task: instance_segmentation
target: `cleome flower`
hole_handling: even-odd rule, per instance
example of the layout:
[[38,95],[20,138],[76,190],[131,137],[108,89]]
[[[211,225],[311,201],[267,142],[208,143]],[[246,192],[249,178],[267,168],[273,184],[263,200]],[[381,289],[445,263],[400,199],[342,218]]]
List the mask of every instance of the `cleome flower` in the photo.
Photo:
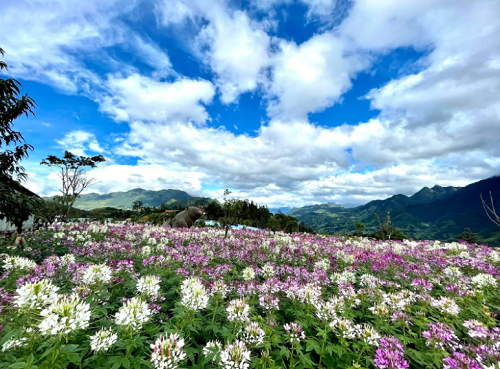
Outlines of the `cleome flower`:
[[27,272],[31,271],[35,269],[37,265],[34,261],[24,257],[14,256],[7,256],[4,261],[3,266],[5,270],[13,272]]
[[115,320],[116,324],[128,327],[134,330],[138,330],[142,329],[142,325],[150,320],[152,312],[149,308],[148,304],[137,297],[131,299],[126,301],[115,316]]
[[220,355],[222,348],[222,343],[217,340],[213,341],[208,341],[202,351],[203,355],[206,357],[213,355],[211,361],[217,364],[220,360]]
[[184,349],[185,341],[176,333],[172,333],[164,337],[162,335],[156,340],[154,344],[150,344],[153,351],[151,355],[151,361],[155,369],[173,369],[178,368],[181,362],[185,359],[186,355]]
[[43,318],[39,325],[39,328],[42,335],[46,335],[67,334],[78,329],[84,329],[88,327],[91,314],[90,310],[90,305],[81,301],[79,297],[73,295],[70,297],[64,296],[43,310],[42,310],[40,314]]
[[487,287],[491,287],[493,288],[497,286],[497,281],[495,277],[489,274],[484,273],[480,273],[475,276],[471,278],[471,284],[475,287],[479,289],[481,289]]
[[250,322],[242,331],[238,332],[240,336],[245,343],[250,346],[259,346],[264,342],[265,334],[264,330],[260,327],[258,323],[254,322]]
[[138,279],[136,287],[138,293],[147,297],[154,297],[159,296],[161,279],[157,276],[147,275],[149,276],[144,276]]
[[196,311],[206,309],[208,305],[209,299],[209,295],[203,285],[198,278],[192,277],[184,280],[181,286],[181,305],[190,310]]
[[231,288],[227,286],[225,282],[222,280],[218,280],[216,281],[210,285],[210,295],[213,296],[219,296],[223,299],[225,299],[230,292]]
[[19,308],[34,309],[41,309],[55,302],[59,299],[59,295],[57,293],[59,287],[53,285],[50,281],[44,279],[37,282],[23,284],[23,286],[17,289],[13,301],[14,306]]
[[99,264],[97,265],[90,265],[84,272],[81,279],[81,283],[89,286],[98,287],[109,284],[112,279],[112,270],[105,264]]
[[243,341],[236,340],[231,344],[228,343],[224,350],[221,352],[220,365],[223,369],[248,369],[250,360],[250,352]]
[[458,315],[460,311],[459,307],[453,299],[442,296],[441,296],[437,299],[432,299],[431,302],[431,306],[438,309],[441,313],[445,314],[454,315]]
[[239,299],[231,300],[229,305],[226,310],[228,314],[228,321],[238,321],[245,322],[249,320],[249,311],[250,307],[243,298]]
[[102,351],[106,351],[116,343],[118,338],[117,334],[113,332],[112,328],[103,328],[90,337],[91,345],[91,349],[96,352]]
[[273,265],[269,263],[266,263],[262,268],[261,270],[261,274],[265,279],[274,277],[277,274]]
[[437,349],[445,350],[446,345],[447,346],[455,349],[459,347],[459,342],[458,338],[455,334],[453,328],[443,323],[428,323],[429,329],[428,331],[423,331],[421,335],[427,339],[426,344],[427,346],[436,348]]
[[250,281],[255,279],[256,274],[253,268],[249,267],[247,267],[242,271],[243,279],[246,281]]
[[380,348],[376,352],[376,356],[374,360],[376,366],[381,369],[405,369],[409,367],[408,362],[404,358],[404,349],[403,347],[396,337],[384,337],[379,340]]
[[293,323],[288,323],[283,326],[289,337],[291,343],[298,342],[305,339],[306,337],[302,326],[299,324],[292,322]]
[[268,312],[280,310],[279,309],[279,298],[278,298],[271,294],[268,294],[260,296],[259,300],[259,304],[263,309],[265,311],[270,311]]
[[13,337],[3,343],[1,351],[4,352],[12,350],[16,350],[23,347],[26,347],[28,343],[27,344],[28,339],[27,337],[23,337],[19,339]]

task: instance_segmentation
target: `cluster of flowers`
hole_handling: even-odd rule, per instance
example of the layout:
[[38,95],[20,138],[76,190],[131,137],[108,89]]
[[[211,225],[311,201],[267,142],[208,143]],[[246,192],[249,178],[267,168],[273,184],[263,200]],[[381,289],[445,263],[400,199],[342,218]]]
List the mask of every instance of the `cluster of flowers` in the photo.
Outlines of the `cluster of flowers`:
[[[294,348],[304,345],[303,340],[316,339],[319,327],[325,327],[330,338],[349,346],[360,340],[378,368],[408,368],[412,360],[399,340],[406,342],[396,331],[413,330],[411,337],[419,336],[415,326],[429,325],[421,334],[420,347],[443,356],[443,368],[490,368],[498,358],[500,350],[500,328],[494,326],[497,319],[492,291],[497,288],[500,274],[500,253],[484,246],[429,241],[379,242],[366,239],[343,239],[332,237],[246,231],[232,231],[227,239],[220,230],[204,229],[177,230],[141,225],[58,225],[51,242],[69,247],[70,254],[47,257],[40,265],[25,257],[9,256],[3,260],[4,278],[18,287],[1,294],[0,306],[12,306],[17,314],[24,314],[28,325],[44,336],[66,336],[75,331],[86,332],[92,352],[108,352],[121,339],[120,334],[141,331],[147,323],[161,324],[171,318],[171,305],[190,311],[188,315],[228,325],[235,332],[225,346],[211,336],[202,341],[204,355],[217,366],[224,368],[249,368],[251,355],[272,344],[269,332],[285,332],[287,344]],[[187,359],[186,348],[192,338],[171,333],[158,337],[149,337],[152,352],[150,359],[154,368],[177,368]],[[25,350],[32,336],[14,337],[3,343],[2,351]],[[162,306],[170,276],[176,274],[181,281],[169,296],[179,295],[179,299]],[[93,307],[107,311],[104,319],[117,325],[107,328],[99,328]],[[473,321],[466,310],[470,301],[477,302]],[[301,311],[308,311],[312,325],[297,317]],[[102,296],[116,296],[118,290],[123,303],[118,304]],[[391,325],[391,332],[378,327],[376,321]],[[164,306],[168,314],[156,314]]]

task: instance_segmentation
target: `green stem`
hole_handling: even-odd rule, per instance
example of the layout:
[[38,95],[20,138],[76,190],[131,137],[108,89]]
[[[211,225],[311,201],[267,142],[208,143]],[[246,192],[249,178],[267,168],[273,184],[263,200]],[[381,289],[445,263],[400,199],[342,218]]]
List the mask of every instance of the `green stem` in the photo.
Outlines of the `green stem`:
[[289,368],[292,369],[294,367],[293,362],[293,354],[294,348],[294,344],[292,341],[292,346],[290,360],[290,364]]
[[365,349],[364,345],[363,348],[364,349],[362,349],[358,358],[357,360],[358,364],[361,358],[363,353],[364,353]]
[[318,365],[318,368],[321,368],[322,359],[324,354],[324,347],[326,342],[327,334],[327,328],[328,324],[326,323],[325,323],[325,327],[324,329],[325,333],[322,344],[321,350],[320,357]]

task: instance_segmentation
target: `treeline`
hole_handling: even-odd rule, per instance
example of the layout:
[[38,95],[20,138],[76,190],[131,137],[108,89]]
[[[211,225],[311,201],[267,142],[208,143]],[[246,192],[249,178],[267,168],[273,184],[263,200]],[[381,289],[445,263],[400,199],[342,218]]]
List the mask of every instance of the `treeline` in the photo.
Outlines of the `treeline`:
[[[275,231],[281,230],[289,233],[296,232],[304,232],[313,233],[313,229],[304,223],[299,221],[294,217],[279,213],[273,215],[266,206],[256,204],[250,200],[246,199],[244,200],[236,200],[231,203],[231,212],[232,210],[231,221],[234,224],[242,224],[242,225],[268,229]],[[206,219],[218,221],[221,225],[227,221],[227,214],[222,206],[216,202],[212,202],[204,208],[206,215]]]

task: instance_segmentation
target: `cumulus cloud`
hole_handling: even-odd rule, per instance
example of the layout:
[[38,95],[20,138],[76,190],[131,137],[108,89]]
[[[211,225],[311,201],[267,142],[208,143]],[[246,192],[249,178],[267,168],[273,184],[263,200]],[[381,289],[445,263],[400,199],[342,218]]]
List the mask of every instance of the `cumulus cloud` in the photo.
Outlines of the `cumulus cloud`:
[[125,121],[140,120],[160,122],[166,122],[170,120],[192,121],[200,124],[205,123],[209,117],[203,105],[210,103],[216,91],[211,82],[203,80],[194,80],[186,78],[181,78],[173,82],[159,81],[152,78],[134,73],[126,77],[110,76],[107,82],[107,90],[106,94],[98,98],[102,111],[109,113],[116,121]]
[[273,70],[271,79],[266,90],[270,100],[268,112],[272,117],[277,116],[287,118],[307,118],[307,114],[321,111],[339,101],[343,93],[350,89],[352,84],[351,79],[356,73],[368,66],[367,60],[353,55],[345,55],[345,46],[339,38],[331,31],[323,34],[315,35],[303,44],[298,45],[293,42],[283,40],[279,41],[279,52],[273,56]]
[[104,149],[100,145],[97,140],[94,134],[89,132],[80,130],[77,130],[66,133],[64,137],[56,141],[63,150],[67,150],[71,152],[76,155],[83,156],[88,156],[87,152],[98,153],[104,153]]
[[[225,1],[171,0],[156,4],[157,22],[166,27],[192,26],[195,31],[193,51],[215,76],[209,81],[175,75],[167,53],[148,39],[131,37],[129,42],[147,63],[162,65],[163,72],[175,77],[167,80],[162,73],[145,75],[131,67],[119,74],[115,72],[101,80],[100,92],[95,95],[101,110],[116,120],[128,122],[130,130],[115,147],[116,154],[141,159],[136,165],[113,164],[91,171],[101,183],[95,190],[105,192],[139,187],[155,189],[171,187],[204,194],[203,185],[239,189],[238,195],[274,206],[297,205],[322,202],[339,202],[353,205],[399,193],[412,194],[427,185],[464,185],[500,172],[500,149],[496,138],[500,136],[500,38],[500,2],[492,0],[465,1],[427,0],[355,0],[346,18],[334,29],[321,29],[303,44],[266,34],[266,27],[247,11],[235,8]],[[383,86],[375,86],[365,97],[380,114],[367,122],[351,122],[338,127],[315,125],[308,121],[308,114],[324,110],[341,101],[344,93],[350,89],[356,74],[371,67],[376,57],[406,46],[426,53],[410,71],[406,70]],[[77,48],[95,32],[100,34],[99,46],[117,42],[121,34],[106,31],[110,18],[86,22],[78,18],[77,24],[86,26],[66,36],[54,35],[50,59],[35,60],[33,79],[42,74],[63,86],[72,84],[73,71],[78,67],[78,76],[94,76],[74,55],[61,46],[67,43]],[[251,92],[263,95],[270,121],[263,123],[255,134],[236,134],[223,128],[216,129],[204,124],[210,118],[205,107],[214,99],[217,89],[223,103],[236,103],[241,94]],[[335,1],[305,0],[312,17],[327,14],[339,5]],[[88,150],[95,137],[80,134],[64,142],[68,144],[81,141],[81,150]],[[19,51],[15,68],[22,68],[30,52]],[[21,45],[29,45],[22,33],[17,33]],[[38,33],[43,34],[41,26],[36,22]]]
[[165,73],[171,73],[171,65],[167,54],[148,39],[144,39],[122,22],[121,17],[131,12],[140,1],[112,0],[108,1],[90,0],[85,1],[73,0],[7,0],[2,3],[2,11],[0,15],[0,34],[5,35],[2,41],[2,47],[6,52],[6,61],[9,66],[9,74],[19,78],[37,81],[54,86],[65,93],[89,93],[101,84],[101,76],[86,64],[99,64],[103,69],[120,70],[135,68],[109,55],[107,48],[114,46],[119,46],[134,54],[144,62]]

